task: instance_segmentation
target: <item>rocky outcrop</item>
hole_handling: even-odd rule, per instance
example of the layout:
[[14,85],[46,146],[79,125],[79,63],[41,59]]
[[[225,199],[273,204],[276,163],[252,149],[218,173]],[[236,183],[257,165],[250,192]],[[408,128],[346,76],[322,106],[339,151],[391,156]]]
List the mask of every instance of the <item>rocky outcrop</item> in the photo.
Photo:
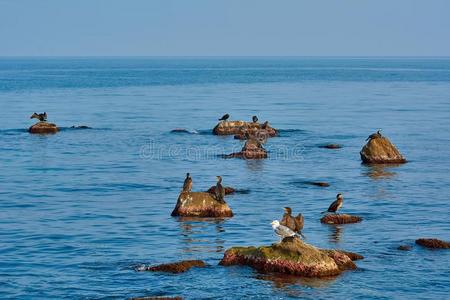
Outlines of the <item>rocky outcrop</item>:
[[218,135],[243,135],[246,130],[250,135],[254,135],[258,131],[263,129],[266,135],[267,133],[267,137],[273,137],[277,135],[277,130],[268,125],[264,129],[262,124],[250,122],[240,121],[221,121],[215,126],[213,130],[213,134]]
[[281,243],[269,246],[255,247],[235,247],[228,249],[225,253],[223,258],[219,264],[224,266],[235,265],[247,265],[261,272],[275,272],[306,277],[321,277],[338,275],[343,271],[356,269],[356,266],[350,258],[344,251],[334,250],[322,250],[306,243],[297,238],[288,237],[283,239]]
[[320,219],[320,222],[326,224],[342,224],[357,223],[362,221],[362,217],[346,214],[327,214]]
[[448,242],[437,239],[431,238],[423,238],[421,239],[417,239],[415,242],[416,244],[427,248],[434,249],[450,249],[450,243]]
[[43,122],[39,122],[31,126],[28,131],[33,134],[50,134],[57,133],[59,129],[55,124],[46,122],[47,121],[41,121]]
[[395,146],[390,142],[388,138],[384,137],[370,139],[360,152],[361,160],[365,163],[372,164],[376,164],[380,163],[384,164],[389,163],[393,163],[397,164],[406,162],[406,160],[401,154]]
[[319,145],[320,148],[331,149],[338,149],[342,148],[342,146],[338,144],[328,144],[320,146]]
[[177,201],[176,207],[174,209],[171,215],[173,216],[194,217],[232,217],[233,213],[231,209],[227,203],[217,201],[210,193],[206,192],[181,192]]
[[[237,191],[236,190],[230,187],[224,187],[225,191],[225,195],[233,194]],[[212,186],[206,191],[209,193],[214,195],[215,193],[216,186]]]
[[222,156],[225,158],[232,158],[253,159],[263,159],[268,157],[267,152],[263,147],[261,143],[258,141],[254,139],[251,139],[247,140],[244,146],[240,152],[234,153],[227,155]]
[[173,263],[164,264],[153,266],[140,266],[136,268],[135,267],[136,271],[144,271],[161,272],[178,273],[182,273],[187,271],[193,267],[204,267],[207,265],[201,260],[184,260],[186,261],[182,261]]

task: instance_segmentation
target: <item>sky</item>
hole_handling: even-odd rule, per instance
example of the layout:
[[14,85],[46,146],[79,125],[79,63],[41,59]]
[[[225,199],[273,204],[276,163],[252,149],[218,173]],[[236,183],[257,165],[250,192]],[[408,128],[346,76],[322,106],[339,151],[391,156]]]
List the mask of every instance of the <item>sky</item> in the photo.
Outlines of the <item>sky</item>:
[[450,56],[450,0],[277,0],[63,0],[0,0],[0,56]]

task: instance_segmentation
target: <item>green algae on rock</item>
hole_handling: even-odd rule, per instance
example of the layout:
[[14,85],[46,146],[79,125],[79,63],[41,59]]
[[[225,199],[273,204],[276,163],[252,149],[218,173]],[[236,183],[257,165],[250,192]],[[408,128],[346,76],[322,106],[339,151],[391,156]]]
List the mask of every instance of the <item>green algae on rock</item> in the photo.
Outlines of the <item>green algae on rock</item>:
[[234,247],[227,250],[219,264],[224,266],[235,265],[247,265],[261,272],[274,272],[309,277],[317,277],[336,276],[346,270],[355,270],[356,266],[348,255],[344,251],[334,250],[322,250],[306,243],[297,238],[288,237],[283,239],[281,243],[269,246],[253,247]]

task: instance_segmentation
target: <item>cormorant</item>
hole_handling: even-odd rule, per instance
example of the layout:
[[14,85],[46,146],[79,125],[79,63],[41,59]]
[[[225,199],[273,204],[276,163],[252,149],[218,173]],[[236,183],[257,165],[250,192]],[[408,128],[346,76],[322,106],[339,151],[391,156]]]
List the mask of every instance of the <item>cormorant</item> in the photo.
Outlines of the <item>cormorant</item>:
[[262,124],[261,128],[263,129],[267,129],[268,125],[270,124],[268,123],[270,122],[266,121]]
[[258,118],[256,115],[252,117],[252,119],[253,123],[257,123],[258,122]]
[[217,176],[217,182],[215,190],[215,197],[217,201],[224,203],[226,201],[224,200],[225,194],[225,190],[221,183],[222,182],[222,178],[221,176]]
[[289,207],[284,207],[285,212],[281,221],[280,224],[285,226],[296,232],[304,238],[305,238],[301,231],[303,229],[304,225],[304,217],[300,214],[299,214],[295,217],[292,216],[292,209]]
[[192,178],[190,177],[190,173],[188,173],[187,172],[186,177],[184,181],[183,188],[182,192],[190,192],[192,189]]
[[381,138],[382,137],[381,130],[381,129],[379,130],[375,133],[371,134],[366,140],[366,141],[377,138]]
[[220,119],[217,120],[221,121],[225,121],[230,117],[229,114],[227,114],[223,115]]
[[336,199],[329,207],[327,211],[322,212],[322,214],[327,212],[331,212],[336,214],[337,210],[339,210],[343,205],[343,196],[340,192],[338,195],[337,193]]
[[42,122],[42,121],[46,121],[47,119],[47,114],[46,112],[39,114],[38,115],[35,111],[30,118],[31,119],[35,118]]

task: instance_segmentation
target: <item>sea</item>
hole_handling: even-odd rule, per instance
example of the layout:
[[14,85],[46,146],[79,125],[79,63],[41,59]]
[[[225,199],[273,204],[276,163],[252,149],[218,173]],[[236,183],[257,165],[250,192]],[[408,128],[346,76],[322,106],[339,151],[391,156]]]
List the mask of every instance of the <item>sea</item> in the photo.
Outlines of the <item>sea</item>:
[[[0,65],[0,299],[122,299],[163,296],[192,299],[450,299],[450,251],[426,249],[414,244],[417,238],[450,239],[450,57],[67,57],[2,57]],[[340,249],[359,253],[366,258],[355,262],[359,268],[331,278],[314,279],[261,273],[244,266],[225,267],[218,265],[226,249],[235,246],[261,246],[279,242],[269,223],[281,218],[285,205],[304,215],[306,242],[321,248]],[[223,185],[236,188],[238,193],[225,197],[235,216],[224,219],[195,219],[171,217],[187,171],[193,177],[193,191],[204,191],[214,184],[217,175],[223,176]],[[239,151],[244,142],[229,136],[216,136],[211,133],[220,116],[230,113],[230,120],[248,120],[254,115],[279,130],[279,136],[268,140],[264,146],[270,157],[260,160],[224,159],[221,155]],[[359,153],[367,137],[380,129],[409,161],[401,165],[363,165]],[[362,223],[336,226],[320,224],[321,214],[335,198],[338,192],[345,197],[341,212],[362,216]],[[180,274],[135,271],[140,266],[174,262],[187,259],[200,259],[207,263],[206,268],[195,268]],[[44,112],[62,130],[52,135],[35,135],[26,130],[37,121],[29,116]],[[320,147],[332,143],[343,145],[341,149],[325,149]],[[328,182],[329,188],[311,185],[314,181]],[[397,251],[399,245],[411,245],[411,251]],[[171,132],[176,128],[186,129],[182,132]]]

